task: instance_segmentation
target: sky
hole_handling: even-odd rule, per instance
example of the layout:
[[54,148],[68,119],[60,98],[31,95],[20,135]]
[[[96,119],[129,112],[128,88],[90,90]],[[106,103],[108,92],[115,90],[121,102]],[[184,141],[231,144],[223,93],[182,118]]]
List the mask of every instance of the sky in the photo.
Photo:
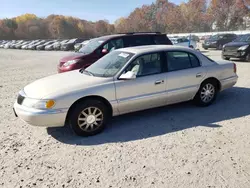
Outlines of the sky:
[[[127,0],[123,1],[115,0],[58,0],[0,0],[0,18],[11,18],[23,14],[27,13],[31,13],[35,14],[40,17],[45,17],[51,14],[59,14],[67,16],[72,16],[91,21],[94,21],[104,19],[109,20],[110,23],[112,23],[119,18],[123,16],[125,17],[129,15],[135,8],[140,7],[144,4],[150,4],[156,0]],[[169,0],[177,4],[187,0]]]

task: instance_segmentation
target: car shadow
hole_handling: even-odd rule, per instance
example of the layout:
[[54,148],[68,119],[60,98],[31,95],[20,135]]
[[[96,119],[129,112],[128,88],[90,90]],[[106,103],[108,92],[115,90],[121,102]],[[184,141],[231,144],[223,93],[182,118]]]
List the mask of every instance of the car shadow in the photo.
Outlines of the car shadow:
[[209,128],[219,128],[222,126],[218,123],[221,121],[242,117],[250,114],[250,102],[249,98],[250,94],[250,89],[248,88],[235,87],[222,92],[218,96],[217,100],[213,105],[204,108],[195,106],[190,102],[167,106],[120,116],[113,118],[112,123],[108,125],[104,132],[98,135],[90,137],[82,137],[76,136],[68,127],[56,128],[47,128],[48,135],[50,135],[62,143],[76,145],[97,145],[106,143],[125,142],[139,140],[162,135],[187,129],[202,126]]
[[243,64],[248,63],[249,65],[250,62],[245,61],[245,60],[234,58],[230,58],[230,62],[231,61],[238,63],[245,63]]

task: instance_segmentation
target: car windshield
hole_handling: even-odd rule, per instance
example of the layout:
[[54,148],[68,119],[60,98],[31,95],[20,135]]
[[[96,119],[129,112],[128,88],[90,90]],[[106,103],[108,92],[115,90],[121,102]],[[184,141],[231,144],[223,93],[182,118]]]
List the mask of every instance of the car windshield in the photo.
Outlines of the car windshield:
[[223,38],[223,35],[214,35],[210,37],[210,40],[215,40]]
[[88,54],[92,52],[104,42],[104,40],[99,39],[101,38],[95,38],[97,39],[93,39],[90,41],[79,50],[78,52],[86,54]]
[[86,69],[86,71],[90,73],[91,75],[99,77],[111,77],[115,76],[134,55],[133,53],[124,52],[120,51],[113,51],[111,52],[100,59]]
[[250,35],[241,35],[243,36],[239,36],[233,41],[236,42],[250,42]]

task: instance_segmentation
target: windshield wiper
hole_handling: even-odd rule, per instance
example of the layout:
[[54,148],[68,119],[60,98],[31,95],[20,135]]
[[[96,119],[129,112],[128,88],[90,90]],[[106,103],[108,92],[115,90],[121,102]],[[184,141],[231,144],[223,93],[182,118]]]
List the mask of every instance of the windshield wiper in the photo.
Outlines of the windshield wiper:
[[90,75],[93,76],[95,75],[89,71],[86,70],[82,68],[82,69],[79,70],[80,73],[84,73],[85,72]]

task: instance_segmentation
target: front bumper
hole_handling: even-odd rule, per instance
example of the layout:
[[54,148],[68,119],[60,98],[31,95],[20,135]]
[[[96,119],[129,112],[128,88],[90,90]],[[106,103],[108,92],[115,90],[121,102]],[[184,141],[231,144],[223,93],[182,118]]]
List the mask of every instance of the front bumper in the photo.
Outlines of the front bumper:
[[202,46],[204,48],[216,48],[217,47],[217,43],[203,43]]
[[14,114],[21,119],[29,124],[34,126],[51,127],[60,127],[64,126],[68,110],[69,109],[65,109],[47,110],[40,110],[26,107],[22,105],[20,105],[16,102],[15,101],[14,108]]
[[223,57],[236,58],[245,58],[247,54],[245,51],[224,51],[223,49],[222,54]]

